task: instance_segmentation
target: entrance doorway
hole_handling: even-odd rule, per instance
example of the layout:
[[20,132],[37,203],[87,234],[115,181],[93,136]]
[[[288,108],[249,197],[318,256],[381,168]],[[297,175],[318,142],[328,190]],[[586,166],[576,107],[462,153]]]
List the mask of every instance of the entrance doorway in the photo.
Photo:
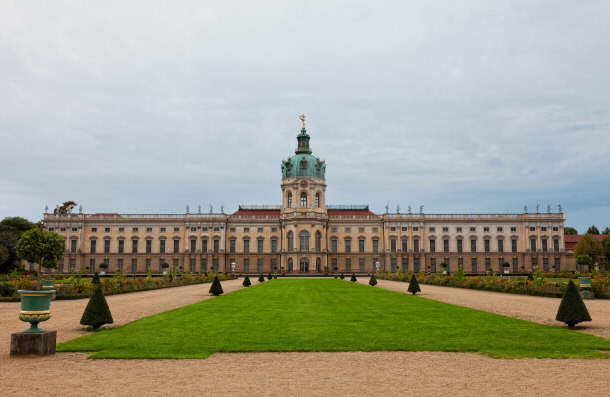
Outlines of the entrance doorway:
[[300,272],[303,273],[308,273],[309,271],[309,266],[308,259],[306,258],[301,258],[300,263]]
[[292,258],[288,258],[288,273],[292,273],[293,269],[293,262]]
[[316,259],[316,272],[319,273],[321,272],[321,261],[319,257],[317,258]]

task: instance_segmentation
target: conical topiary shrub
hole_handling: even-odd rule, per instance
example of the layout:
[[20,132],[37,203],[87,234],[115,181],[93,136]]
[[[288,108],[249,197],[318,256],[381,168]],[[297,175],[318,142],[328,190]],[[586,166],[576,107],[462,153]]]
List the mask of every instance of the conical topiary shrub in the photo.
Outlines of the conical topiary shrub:
[[343,280],[344,278],[344,273],[341,273],[340,278],[341,279]]
[[273,278],[271,274],[272,273],[269,273],[267,278],[268,280],[272,280]]
[[356,275],[355,277],[355,273],[353,273],[350,279],[351,282],[356,282],[357,280]]
[[106,300],[103,294],[101,285],[96,285],[93,290],[92,294],[80,321],[80,324],[91,326],[94,330],[105,324],[113,324],[113,319]]
[[377,280],[376,279],[375,274],[372,274],[370,279],[369,281],[369,285],[374,286],[377,284]]
[[575,324],[586,321],[592,321],[588,311],[575,285],[571,279],[568,283],[566,290],[563,296],[556,316],[557,321],[565,322],[569,328],[574,329]]
[[94,285],[101,285],[99,274],[96,271],[92,279],[91,283]]
[[209,293],[214,295],[215,296],[219,296],[219,295],[223,294],[223,290],[219,280],[217,276],[215,276],[215,277],[210,288]]
[[246,275],[242,284],[243,286],[248,287],[251,285],[251,282],[248,275]]
[[413,274],[410,280],[410,282],[408,288],[408,292],[411,292],[414,296],[417,292],[421,292],[417,279],[416,280],[415,274]]

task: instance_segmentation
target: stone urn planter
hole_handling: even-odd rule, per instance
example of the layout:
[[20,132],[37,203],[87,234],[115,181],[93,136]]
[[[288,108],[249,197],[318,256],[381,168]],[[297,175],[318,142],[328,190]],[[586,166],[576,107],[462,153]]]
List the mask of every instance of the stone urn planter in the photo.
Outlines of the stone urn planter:
[[45,331],[39,328],[37,323],[51,319],[50,318],[50,304],[52,296],[57,292],[54,290],[44,290],[40,291],[24,290],[18,290],[18,292],[21,296],[21,310],[18,318],[22,321],[30,323],[30,328],[22,332],[25,333],[41,333]]

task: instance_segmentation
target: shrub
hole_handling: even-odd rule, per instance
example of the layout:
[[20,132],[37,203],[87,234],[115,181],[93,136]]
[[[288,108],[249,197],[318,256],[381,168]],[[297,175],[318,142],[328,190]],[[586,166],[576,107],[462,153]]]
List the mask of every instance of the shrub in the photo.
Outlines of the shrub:
[[344,273],[341,273],[340,278],[341,279],[343,280],[344,278]]
[[4,282],[0,282],[0,296],[4,297],[8,297],[13,296],[16,290],[14,286],[9,282],[3,281]]
[[242,284],[243,286],[248,287],[251,285],[251,282],[248,275],[246,275]]
[[258,283],[259,282],[261,283],[265,281],[265,279],[262,273],[261,273],[258,279]]
[[273,278],[271,274],[272,273],[269,273],[267,278],[268,280],[272,280]]
[[575,285],[572,280],[569,280],[567,287],[562,299],[556,316],[556,320],[566,323],[570,329],[574,329],[575,324],[586,321],[591,321],[591,318],[585,305]]
[[421,292],[421,290],[418,283],[416,278],[414,274],[413,274],[410,281],[408,288],[408,292],[411,292],[414,296],[417,292]]
[[357,280],[356,275],[355,277],[355,273],[353,273],[350,279],[351,282],[356,282]]
[[101,285],[100,280],[99,274],[96,271],[92,279],[91,284],[96,285]]
[[218,296],[222,294],[223,294],[223,290],[217,275],[215,277],[210,288],[209,293],[213,294],[214,296]]
[[108,264],[104,262],[100,263],[98,267],[105,270],[106,269],[108,268]]
[[369,281],[369,285],[374,286],[377,284],[377,280],[376,279],[375,274],[372,274],[370,279]]
[[80,324],[91,326],[94,330],[105,324],[113,324],[113,319],[102,290],[102,287],[98,285],[94,289],[87,306],[80,320]]

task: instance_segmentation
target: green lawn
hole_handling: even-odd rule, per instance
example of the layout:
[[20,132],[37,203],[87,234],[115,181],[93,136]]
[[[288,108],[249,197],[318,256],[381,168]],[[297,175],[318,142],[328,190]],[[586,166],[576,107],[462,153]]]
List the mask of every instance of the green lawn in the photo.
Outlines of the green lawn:
[[[91,358],[204,358],[215,352],[308,351],[424,351],[477,352],[496,358],[609,358],[599,350],[610,350],[610,340],[561,328],[547,326],[488,313],[336,279],[278,279],[209,300],[141,319],[114,329],[104,330],[58,345],[57,351],[82,351],[95,352]],[[202,286],[202,295],[207,293],[207,286]]]

